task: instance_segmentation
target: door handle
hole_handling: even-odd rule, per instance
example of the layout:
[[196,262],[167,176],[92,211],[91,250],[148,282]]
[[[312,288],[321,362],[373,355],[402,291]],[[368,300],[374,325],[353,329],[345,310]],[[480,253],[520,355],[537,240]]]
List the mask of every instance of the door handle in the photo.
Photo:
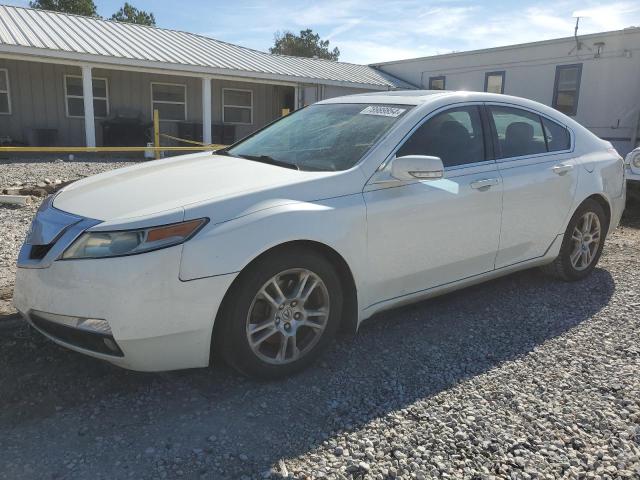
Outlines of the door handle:
[[552,171],[557,174],[559,175],[563,175],[572,170],[573,169],[573,165],[569,164],[557,164],[552,167]]
[[487,189],[498,184],[499,183],[499,179],[495,178],[489,178],[487,179],[477,180],[470,183],[471,188],[476,189]]

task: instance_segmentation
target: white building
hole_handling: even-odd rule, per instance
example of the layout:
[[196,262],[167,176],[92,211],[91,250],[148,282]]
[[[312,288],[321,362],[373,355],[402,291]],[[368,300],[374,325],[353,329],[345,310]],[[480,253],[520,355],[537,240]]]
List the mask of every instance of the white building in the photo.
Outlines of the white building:
[[422,88],[455,90],[488,91],[524,97],[549,105],[573,117],[600,137],[611,141],[623,155],[637,145],[640,113],[640,28],[629,28],[623,30],[516,45],[381,63],[371,66]]

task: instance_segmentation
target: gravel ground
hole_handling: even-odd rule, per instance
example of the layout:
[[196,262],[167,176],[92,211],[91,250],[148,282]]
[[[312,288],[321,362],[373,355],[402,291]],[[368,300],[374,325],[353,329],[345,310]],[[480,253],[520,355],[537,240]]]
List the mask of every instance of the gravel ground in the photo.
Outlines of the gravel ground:
[[[128,372],[56,346],[24,327],[0,332],[0,479],[212,478],[219,479],[281,478],[413,479],[428,478],[640,478],[640,208],[629,210],[622,226],[609,238],[599,267],[586,281],[570,284],[551,280],[534,269],[381,315],[364,324],[356,338],[342,337],[333,343],[323,360],[302,374],[282,381],[265,383],[243,379],[225,367],[158,374]],[[22,217],[24,210],[7,210],[3,215]]]
[[[109,170],[133,164],[129,161],[101,159],[97,160],[81,159],[75,161],[51,160],[41,161],[37,159],[22,159],[18,160],[0,160],[0,190],[17,184],[33,186],[47,179],[54,181],[58,179],[62,181],[75,180]],[[0,315],[7,314],[14,311],[10,299],[13,288],[15,273],[15,264],[20,246],[23,241],[32,218],[42,199],[34,198],[31,205],[23,207],[0,206],[0,264]]]

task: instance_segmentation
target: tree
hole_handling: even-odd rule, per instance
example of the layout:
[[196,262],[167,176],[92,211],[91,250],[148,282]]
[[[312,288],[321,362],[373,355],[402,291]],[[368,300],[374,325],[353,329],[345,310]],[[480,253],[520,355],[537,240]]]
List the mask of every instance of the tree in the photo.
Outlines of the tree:
[[32,0],[29,4],[32,8],[48,10],[72,14],[88,16],[97,16],[97,9],[93,0]]
[[300,35],[296,35],[289,31],[280,32],[276,32],[274,36],[274,46],[269,49],[271,53],[278,54],[305,57],[316,57],[336,61],[339,59],[340,51],[336,46],[331,52],[329,49],[329,40],[321,40],[319,34],[314,34],[311,29],[300,30]]
[[124,5],[119,11],[112,15],[111,19],[117,21],[137,24],[151,26],[156,26],[154,14],[136,8],[127,2]]

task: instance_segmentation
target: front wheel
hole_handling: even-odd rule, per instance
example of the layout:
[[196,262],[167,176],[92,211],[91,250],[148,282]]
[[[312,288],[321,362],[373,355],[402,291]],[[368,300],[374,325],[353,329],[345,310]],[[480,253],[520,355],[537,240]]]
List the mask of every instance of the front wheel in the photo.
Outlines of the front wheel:
[[222,327],[217,331],[216,346],[220,348],[226,361],[242,373],[251,376],[266,378],[276,378],[292,374],[306,367],[320,354],[336,331],[342,309],[342,291],[339,277],[329,262],[315,252],[296,249],[278,252],[259,260],[240,275],[225,305],[221,319]]
[[543,267],[544,272],[566,281],[574,281],[582,279],[589,275],[596,265],[602,252],[608,223],[606,215],[601,205],[593,199],[587,199],[576,211],[570,221],[564,236],[559,255],[552,263]]

